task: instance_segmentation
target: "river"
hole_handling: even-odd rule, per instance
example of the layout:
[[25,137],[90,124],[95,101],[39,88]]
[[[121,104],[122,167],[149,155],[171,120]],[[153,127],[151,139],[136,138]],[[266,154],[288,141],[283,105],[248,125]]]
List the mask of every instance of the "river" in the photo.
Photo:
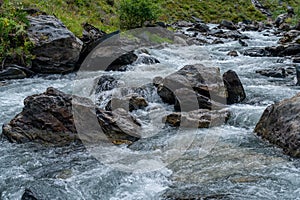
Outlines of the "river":
[[[163,199],[163,196],[182,195],[188,196],[195,195],[206,197],[215,196],[225,199],[300,199],[300,161],[284,155],[281,150],[263,141],[252,132],[265,108],[272,103],[291,97],[298,93],[300,88],[295,86],[293,78],[270,78],[259,75],[254,71],[274,66],[292,66],[291,60],[276,58],[265,57],[256,58],[240,55],[236,57],[226,56],[231,49],[239,51],[245,48],[276,45],[279,38],[271,35],[264,36],[264,32],[243,32],[252,39],[246,40],[250,47],[243,47],[236,41],[206,46],[189,46],[181,47],[169,45],[161,49],[149,49],[150,54],[162,62],[154,65],[135,64],[128,72],[115,72],[111,74],[138,84],[144,84],[146,79],[150,82],[155,76],[165,76],[188,64],[202,63],[206,66],[218,66],[223,73],[230,69],[235,71],[239,76],[247,94],[247,98],[243,103],[230,106],[231,118],[228,123],[222,126],[194,131],[194,136],[183,154],[165,165],[149,166],[150,162],[139,162],[143,154],[136,153],[136,159],[132,158],[131,162],[138,167],[133,171],[121,170],[105,160],[101,160],[104,156],[96,157],[85,148],[73,146],[59,148],[47,147],[31,143],[25,144],[12,144],[3,139],[0,143],[0,200],[20,199],[25,188],[30,188],[40,199],[64,199],[73,200],[90,199],[113,200],[149,200]],[[7,81],[0,89],[0,125],[6,123],[22,110],[24,98],[30,95],[44,92],[48,86],[55,87],[67,93],[72,93],[75,81],[89,82],[104,72],[84,75],[79,79],[75,74],[42,76],[20,80]],[[175,134],[172,129],[168,129],[168,133],[158,134],[161,123],[152,124],[157,117],[154,112],[151,119],[143,124],[143,130],[156,136],[136,144],[134,148],[152,151],[154,147],[163,144],[169,135]],[[136,110],[133,114],[140,118],[148,116],[153,108],[160,105],[166,113],[170,111],[171,106],[161,103],[157,94],[149,93],[148,100],[152,102],[147,110]],[[118,151],[108,154],[119,156]],[[141,83],[139,77],[145,77]],[[125,152],[128,148],[119,150]]]

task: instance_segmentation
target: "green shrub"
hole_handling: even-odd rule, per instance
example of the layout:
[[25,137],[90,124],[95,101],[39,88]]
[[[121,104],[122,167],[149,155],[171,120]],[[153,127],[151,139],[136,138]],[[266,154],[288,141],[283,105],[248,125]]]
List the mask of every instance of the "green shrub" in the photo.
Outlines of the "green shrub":
[[159,10],[158,2],[154,0],[121,0],[119,5],[119,9],[120,27],[123,29],[128,29],[142,27],[146,21],[150,21],[151,22],[157,19],[158,18]]
[[26,28],[28,27],[29,23],[26,17],[26,13],[22,11],[22,4],[13,4],[6,0],[0,9],[0,45],[0,58],[1,68],[3,68],[6,63],[14,63],[27,66],[30,65],[33,56],[30,52],[33,45],[30,41],[26,33]]

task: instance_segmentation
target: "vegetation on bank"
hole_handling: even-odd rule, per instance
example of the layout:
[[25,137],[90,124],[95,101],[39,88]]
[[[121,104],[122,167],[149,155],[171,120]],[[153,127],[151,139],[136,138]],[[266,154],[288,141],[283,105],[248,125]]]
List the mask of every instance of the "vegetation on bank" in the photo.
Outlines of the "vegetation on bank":
[[33,59],[33,55],[31,55],[31,51],[33,44],[29,40],[27,36],[26,29],[29,25],[29,22],[26,17],[28,14],[22,11],[21,12],[22,6],[21,4],[14,5],[7,0],[5,0],[0,11],[0,60],[1,68],[3,68],[6,63],[14,63],[19,64],[24,66],[29,65],[32,59]]
[[[208,1],[202,0],[50,0],[21,0],[9,0],[5,0],[0,11],[0,39],[1,43],[0,48],[0,61],[2,64],[8,60],[13,60],[22,65],[29,65],[30,61],[33,57],[30,53],[30,49],[32,48],[32,44],[26,36],[26,29],[28,26],[28,22],[26,18],[26,13],[21,10],[25,7],[38,9],[51,15],[55,15],[58,18],[76,35],[80,37],[83,31],[82,24],[87,22],[106,32],[111,32],[120,28],[127,29],[138,27],[142,25],[147,21],[154,21],[158,20],[170,23],[180,20],[190,20],[192,16],[197,17],[207,22],[219,23],[223,18],[236,22],[246,20],[258,20],[256,21],[266,20],[266,16],[255,9],[250,0],[239,0],[235,1],[229,0],[212,0]],[[295,12],[295,16],[287,21],[294,24],[300,20],[300,7],[299,0],[260,0],[268,8],[269,8],[274,18],[280,14],[285,13],[288,5],[292,6]]]

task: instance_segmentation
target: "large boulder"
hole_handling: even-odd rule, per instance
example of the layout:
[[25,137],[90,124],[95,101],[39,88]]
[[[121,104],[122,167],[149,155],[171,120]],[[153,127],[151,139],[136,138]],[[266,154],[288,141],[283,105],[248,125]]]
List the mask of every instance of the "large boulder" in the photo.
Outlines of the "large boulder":
[[282,148],[286,154],[295,157],[300,158],[300,114],[299,116],[300,108],[300,93],[293,97],[294,98],[287,99],[269,106],[264,112],[254,130],[258,135],[267,140],[271,143],[276,145]]
[[68,30],[62,22],[53,16],[45,15],[40,15],[36,16],[29,16],[30,27],[28,29],[28,35],[30,39],[34,43],[34,47],[32,52],[36,57],[33,61],[32,66],[32,70],[37,73],[43,73],[47,74],[58,73],[66,73],[70,72],[74,70],[80,54],[82,47],[82,43],[72,32]]
[[[212,99],[219,102],[225,101],[225,90],[221,76],[219,68],[213,67],[206,67],[200,64],[190,65],[185,66],[176,72],[166,77],[157,87],[157,91],[162,100],[167,103],[172,104],[178,105],[182,106],[181,110],[187,111],[196,110],[200,108],[209,109],[207,105],[211,105],[210,100]],[[175,106],[175,110],[180,110],[180,106]]]
[[237,75],[232,71],[228,72],[222,79],[219,68],[213,67],[206,67],[200,64],[188,65],[176,72],[162,79],[157,78],[154,80],[159,95],[165,103],[174,104],[176,111],[190,111],[200,109],[220,109],[228,102],[229,104],[241,102],[245,97],[245,94],[241,83]]
[[[141,126],[124,110],[118,110],[113,112],[105,111],[96,108],[91,104],[89,99],[73,96],[62,92],[53,88],[48,88],[45,93],[29,96],[24,101],[24,107],[21,113],[20,113],[7,124],[3,125],[3,136],[11,142],[22,143],[31,142],[31,141],[44,144],[50,144],[58,146],[67,145],[73,143],[81,143],[80,138],[75,126],[75,122],[73,112],[79,113],[81,117],[88,117],[94,114],[104,133],[107,137],[109,141],[113,142],[118,139],[122,141],[135,141],[139,139],[137,129],[134,133],[135,128]],[[127,127],[120,128],[122,125]],[[74,105],[76,109],[73,111]],[[128,131],[129,135],[125,131]]]

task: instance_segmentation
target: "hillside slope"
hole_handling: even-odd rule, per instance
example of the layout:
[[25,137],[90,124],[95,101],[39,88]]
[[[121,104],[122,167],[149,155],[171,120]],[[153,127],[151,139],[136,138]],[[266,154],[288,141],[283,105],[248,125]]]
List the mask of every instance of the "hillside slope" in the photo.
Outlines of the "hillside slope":
[[[45,0],[23,0],[24,6],[34,7],[51,14],[53,14],[59,18],[65,23],[67,27],[77,35],[81,35],[82,31],[81,24],[85,22],[91,23],[105,31],[112,31],[119,28],[118,22],[117,9],[120,0],[53,0],[49,1]],[[228,19],[236,22],[244,20],[265,20],[267,17],[255,9],[250,0],[239,0],[235,1],[229,0],[211,0],[207,1],[203,0],[159,0],[161,3],[162,12],[160,20],[168,22],[173,22],[177,20],[188,20],[193,16],[198,17],[207,22],[218,22],[222,19]],[[262,4],[269,8],[274,18],[278,15],[285,12],[287,5],[294,7],[296,15],[294,19],[289,19],[289,21],[295,23],[300,17],[300,7],[299,0],[259,0]],[[19,0],[12,0],[12,2],[19,2]]]

